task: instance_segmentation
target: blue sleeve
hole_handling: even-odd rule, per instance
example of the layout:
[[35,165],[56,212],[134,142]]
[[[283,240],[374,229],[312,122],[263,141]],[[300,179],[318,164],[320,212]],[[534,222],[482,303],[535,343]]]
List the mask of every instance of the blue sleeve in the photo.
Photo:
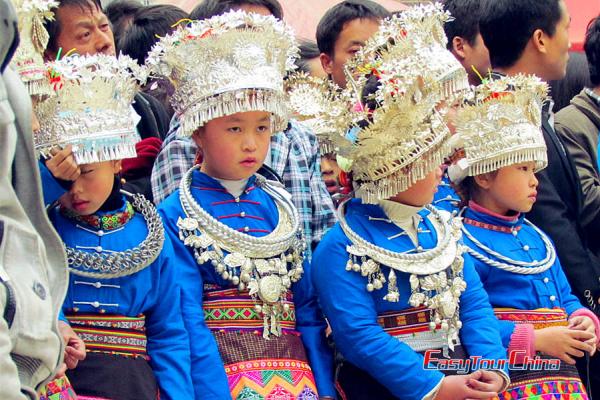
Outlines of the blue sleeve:
[[60,184],[48,169],[43,161],[39,160],[38,163],[39,167],[42,186],[44,205],[47,206],[53,203],[59,199],[63,194],[67,192]]
[[194,395],[191,378],[190,351],[189,338],[184,326],[180,304],[180,289],[177,284],[176,273],[177,264],[173,263],[173,250],[169,238],[165,238],[164,246],[158,260],[150,267],[161,269],[153,276],[158,278],[158,286],[154,305],[146,312],[146,321],[148,341],[148,351],[150,358],[150,363],[157,379],[160,389],[160,398],[166,400],[191,399]]
[[347,241],[338,225],[331,230],[317,248],[313,258],[313,281],[322,308],[331,325],[336,346],[349,362],[361,368],[398,397],[406,400],[421,399],[438,385],[444,376],[440,371],[423,369],[423,357],[404,343],[387,334],[377,322],[376,306],[370,294],[366,289],[366,279],[358,273],[345,271],[345,267],[348,257],[345,248]]
[[63,309],[61,308],[59,312],[58,319],[60,321],[62,321],[68,324],[70,324],[67,318],[65,317]]
[[563,269],[558,258],[552,267],[554,270],[556,278],[556,283],[562,303],[561,305],[565,310],[569,317],[575,311],[584,307],[581,303],[577,298],[572,292],[572,289],[567,279]]
[[516,325],[514,322],[505,320],[500,320],[496,318],[498,330],[502,341],[502,345],[503,345],[505,349],[508,349],[510,343],[511,337],[515,329]]
[[296,313],[296,326],[301,335],[316,382],[318,392],[320,396],[329,396],[335,398],[336,394],[333,379],[333,355],[331,350],[327,344],[325,331],[327,326],[323,315],[318,304],[315,292],[310,279],[310,267],[305,259],[305,268],[304,276],[296,283],[292,286],[294,302]]
[[[480,356],[486,359],[501,360],[506,360],[507,356],[506,349],[503,345],[503,341],[498,330],[498,324],[489,301],[487,294],[475,269],[471,258],[468,254],[464,254],[464,277],[467,287],[460,298],[460,319],[462,323],[462,327],[460,333],[461,342],[465,348],[467,354],[471,356]],[[503,370],[508,374],[508,369]],[[510,334],[508,338],[510,341]]]
[[[166,234],[171,240],[174,250],[173,265],[177,265],[177,273],[181,288],[181,305],[185,328],[188,333],[190,343],[192,380],[196,400],[223,400],[231,398],[228,381],[216,342],[211,332],[206,325],[202,306],[203,282],[199,267],[188,248],[186,248],[180,240],[176,223],[176,208],[163,203],[164,207],[159,208],[165,227]],[[164,202],[169,204],[169,198]]]

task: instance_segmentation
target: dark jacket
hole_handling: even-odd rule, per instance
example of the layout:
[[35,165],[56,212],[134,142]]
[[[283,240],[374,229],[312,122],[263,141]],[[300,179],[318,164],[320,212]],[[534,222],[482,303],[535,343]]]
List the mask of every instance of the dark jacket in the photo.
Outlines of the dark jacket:
[[[532,222],[550,236],[555,245],[559,259],[574,293],[584,305],[588,306],[591,310],[600,316],[600,306],[598,302],[600,295],[600,260],[589,248],[588,239],[582,225],[582,201],[583,195],[579,177],[571,156],[558,136],[550,122],[550,103],[546,103],[542,112],[542,131],[547,148],[548,166],[536,175],[539,181],[537,200],[532,210],[525,216]],[[504,75],[493,71],[490,78],[497,79]]]
[[574,97],[569,105],[557,113],[555,120],[555,131],[563,141],[568,151],[571,155],[579,176],[583,194],[583,206],[581,218],[581,222],[589,241],[589,245],[596,255],[600,255],[600,183],[598,161],[598,150],[600,126],[600,107],[592,97],[584,89],[581,93]]
[[600,313],[600,308],[597,301],[600,296],[600,261],[593,253],[588,246],[588,241],[581,223],[582,219],[582,191],[579,178],[571,156],[549,122],[549,113],[543,112],[543,133],[548,151],[548,167],[537,174],[539,181],[537,201],[527,218],[549,235],[555,244],[560,261],[575,294],[581,301],[596,313]]

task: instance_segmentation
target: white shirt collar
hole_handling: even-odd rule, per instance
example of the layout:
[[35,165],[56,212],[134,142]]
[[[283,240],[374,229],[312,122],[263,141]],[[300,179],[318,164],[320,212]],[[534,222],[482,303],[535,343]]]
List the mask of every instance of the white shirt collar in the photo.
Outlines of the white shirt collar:
[[413,244],[418,245],[418,226],[422,219],[422,217],[417,213],[423,209],[423,207],[416,207],[388,200],[381,200],[379,204],[390,221],[405,231],[413,243]]

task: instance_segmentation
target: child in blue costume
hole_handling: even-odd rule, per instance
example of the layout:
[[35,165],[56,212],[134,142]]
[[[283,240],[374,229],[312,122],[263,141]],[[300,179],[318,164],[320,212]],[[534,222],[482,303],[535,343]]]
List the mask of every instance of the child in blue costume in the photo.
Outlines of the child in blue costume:
[[[423,26],[440,30],[446,17],[437,4],[410,9],[399,18],[384,21],[379,31],[357,56],[347,75],[369,111],[356,140],[349,149],[342,149],[351,159],[356,198],[342,204],[338,211],[339,222],[319,244],[313,258],[313,279],[321,305],[330,324],[336,348],[344,359],[338,369],[338,382],[346,399],[457,399],[493,397],[508,384],[507,372],[493,364],[506,357],[488,300],[470,259],[462,254],[460,223],[448,213],[429,206],[441,177],[441,164],[449,152],[448,140],[450,132],[436,108],[466,79],[464,71],[443,45],[419,36],[419,32],[430,32]],[[494,361],[484,369],[467,369],[468,374],[448,376],[435,368],[440,365],[431,359],[466,359],[466,353]],[[361,76],[360,71],[368,71],[368,76]]]
[[441,180],[433,199],[432,205],[439,209],[441,209],[453,213],[458,213],[461,200],[460,197],[452,186],[450,180],[446,171],[445,170]]
[[283,77],[297,51],[292,34],[284,24],[272,17],[235,11],[203,21],[196,21],[160,41],[148,59],[157,71],[167,71],[176,87],[174,108],[179,112],[183,134],[193,138],[201,152],[202,161],[185,174],[178,189],[159,206],[169,236],[174,243],[178,266],[182,269],[182,306],[192,352],[192,374],[196,399],[243,399],[266,398],[314,399],[334,397],[332,357],[325,341],[326,323],[320,312],[310,281],[310,270],[303,254],[305,247],[297,211],[280,183],[257,173],[268,154],[271,134],[282,130],[287,123],[283,85]]
[[[137,79],[141,73],[131,58],[96,55],[85,57],[73,56],[50,64],[50,75],[55,83],[56,95],[41,101],[36,108],[41,127],[35,138],[37,149],[44,155],[51,147],[71,145],[81,170],[81,175],[73,181],[69,190],[49,210],[49,216],[65,245],[70,271],[69,287],[63,306],[62,323],[68,324],[85,344],[88,355],[67,373],[80,399],[157,399],[181,399],[194,397],[190,369],[189,340],[183,322],[172,247],[155,207],[141,195],[127,197],[120,193],[119,173],[122,158],[135,154],[135,142],[139,140],[129,106],[138,87]],[[77,339],[72,337],[72,346],[77,348]]]
[[597,317],[589,310],[585,309],[574,295],[562,269],[553,244],[545,234],[524,218],[524,213],[530,211],[536,199],[537,180],[534,173],[547,165],[546,147],[541,130],[541,106],[547,95],[547,86],[536,77],[519,75],[485,83],[476,89],[473,101],[459,110],[457,118],[457,136],[462,143],[465,157],[449,170],[468,206],[462,213],[465,241],[497,316],[503,343],[508,350],[511,362],[523,366],[540,352],[544,359],[552,358],[562,360],[559,371],[547,367],[538,369],[511,370],[512,385],[499,398],[507,399],[547,396],[574,399],[586,399],[587,395],[574,365],[574,358],[595,352],[599,325]]

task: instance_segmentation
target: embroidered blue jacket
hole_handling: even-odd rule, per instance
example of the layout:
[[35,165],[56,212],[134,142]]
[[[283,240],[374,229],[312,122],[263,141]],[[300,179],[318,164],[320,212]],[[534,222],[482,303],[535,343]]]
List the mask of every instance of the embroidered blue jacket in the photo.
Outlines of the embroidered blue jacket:
[[[216,284],[223,287],[235,287],[226,280],[225,282],[210,263],[199,266],[193,256],[192,250],[179,239],[179,230],[176,224],[179,217],[186,218],[180,202],[178,189],[158,206],[168,233],[172,240],[177,258],[177,264],[183,273],[182,280],[182,304],[185,322],[191,340],[192,368],[192,376],[197,400],[215,399],[222,400],[231,397],[223,363],[212,333],[205,324],[202,304],[203,284]],[[211,215],[228,226],[255,236],[264,236],[272,231],[277,226],[279,219],[278,211],[273,200],[265,191],[254,185],[255,177],[249,179],[245,190],[237,202],[218,181],[199,171],[193,171],[191,192],[196,201]],[[335,390],[333,385],[332,356],[326,342],[325,332],[326,324],[318,305],[310,279],[310,267],[305,259],[304,275],[300,281],[292,285],[296,316],[296,329],[300,332],[316,382],[318,391],[321,396],[334,396]]]
[[[421,399],[439,384],[444,375],[436,370],[424,370],[424,357],[406,344],[385,332],[377,321],[377,317],[383,313],[411,308],[408,302],[411,292],[408,273],[396,272],[400,301],[395,303],[382,300],[388,289],[386,283],[382,290],[366,291],[367,278],[356,272],[345,269],[349,256],[345,247],[351,244],[338,223],[324,238],[313,255],[313,280],[323,310],[331,326],[336,346],[348,361],[364,370],[400,399]],[[459,339],[469,355],[493,359],[506,359],[506,352],[502,347],[500,337],[495,325],[495,318],[484,290],[469,257],[465,255],[464,274],[467,288],[460,298],[460,319],[463,324]],[[380,206],[363,204],[357,199],[353,199],[346,205],[346,219],[350,228],[364,239],[378,246],[397,252],[405,252],[416,248],[406,235],[391,240],[387,239],[404,231],[396,225],[383,221],[376,221],[369,218],[387,218]],[[419,213],[423,218],[419,225],[418,244],[427,250],[437,246],[437,237],[433,224],[428,219],[430,212],[422,209]],[[389,268],[382,267],[383,275],[388,276]]]
[[[96,279],[70,274],[68,291],[63,306],[63,313],[71,313],[77,308],[79,313],[92,314],[96,313],[113,314],[134,317],[144,314],[146,323],[147,347],[150,363],[158,382],[161,399],[171,399],[175,400],[191,398],[193,393],[190,371],[190,359],[189,340],[184,326],[180,305],[180,292],[174,259],[173,249],[169,238],[165,237],[163,249],[156,260],[143,270],[128,276],[110,279]],[[50,218],[66,246],[84,251],[93,252],[122,251],[133,248],[141,243],[147,236],[147,227],[143,216],[138,212],[123,226],[114,230],[102,231],[64,216],[60,212],[57,207],[51,211]],[[105,215],[99,212],[95,215]]]
[[[557,257],[553,265],[546,271],[531,275],[520,274],[502,270],[475,259],[475,267],[479,275],[493,307],[504,308],[513,308],[523,310],[532,310],[540,308],[552,308],[559,307],[564,309],[568,315],[583,307],[577,298],[573,295],[569,284]],[[464,214],[465,219],[470,219],[483,223],[515,230],[517,234],[492,230],[465,223],[464,228],[481,243],[496,252],[517,261],[531,262],[535,260],[543,260],[546,256],[546,249],[541,237],[530,225],[524,223],[524,214],[510,221],[468,208],[466,208]],[[508,321],[498,321],[504,346],[508,348],[511,336],[515,327],[515,323]],[[465,244],[480,253],[494,260],[499,261],[496,257],[490,255],[477,248],[473,242],[463,235]]]

